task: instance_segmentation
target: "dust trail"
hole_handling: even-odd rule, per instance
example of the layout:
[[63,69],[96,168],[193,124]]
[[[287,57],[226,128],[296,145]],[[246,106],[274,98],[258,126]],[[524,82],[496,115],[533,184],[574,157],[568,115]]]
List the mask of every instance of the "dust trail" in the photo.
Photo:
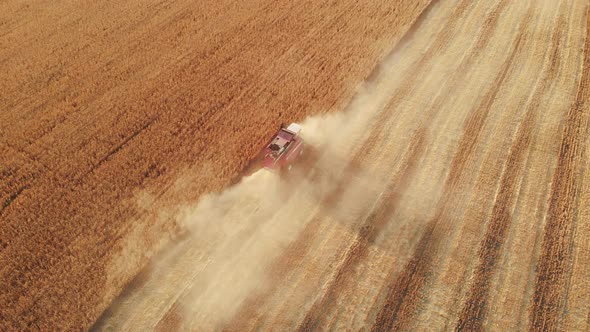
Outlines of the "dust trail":
[[[407,40],[403,40],[366,81],[358,87],[356,93],[344,111],[329,113],[303,120],[302,136],[306,143],[306,154],[289,175],[284,177],[262,170],[244,178],[238,183],[222,192],[205,195],[196,203],[174,209],[173,218],[187,234],[163,254],[155,258],[139,289],[118,301],[122,303],[101,325],[121,330],[170,329],[212,330],[224,324],[233,317],[247,298],[265,290],[269,282],[269,267],[297,237],[318,211],[322,210],[322,222],[333,222],[346,231],[354,232],[356,222],[367,206],[374,202],[385,185],[387,174],[381,174],[367,165],[357,165],[344,189],[340,189],[343,171],[350,163],[351,155],[362,153],[368,137],[374,134],[367,128],[373,128],[389,99],[391,90],[395,89],[404,73],[399,51],[407,47]],[[334,190],[342,191],[334,207],[318,206]],[[120,318],[131,315],[133,306],[149,304],[140,317]],[[180,176],[180,182],[195,175]],[[162,214],[169,219],[170,211]]]
[[[263,291],[268,281],[268,268],[304,228],[319,207],[318,203],[339,184],[341,174],[352,151],[364,137],[372,119],[382,108],[386,100],[364,86],[346,112],[329,114],[304,120],[302,135],[307,145],[307,151],[313,150],[316,157],[296,166],[286,179],[263,170],[257,172],[222,193],[206,195],[195,207],[188,206],[184,208],[178,219],[179,223],[190,231],[191,242],[207,251],[207,268],[193,279],[191,287],[172,310],[180,311],[184,328],[214,328],[234,316],[245,299],[252,294]],[[382,181],[365,169],[358,168],[337,205],[328,217],[352,232],[351,225],[363,210],[376,196]]]
[[[207,268],[193,279],[189,290],[183,294],[181,300],[169,310],[167,316],[177,317],[180,310],[184,328],[214,328],[234,316],[242,303],[250,296],[264,291],[268,281],[268,268],[293,241],[317,212],[329,213],[322,219],[337,223],[348,232],[355,232],[355,226],[366,207],[375,201],[386,183],[387,174],[381,175],[371,170],[369,165],[357,165],[344,189],[339,189],[342,173],[349,163],[352,155],[362,153],[363,144],[372,133],[366,128],[373,128],[378,115],[389,101],[391,92],[399,83],[404,72],[399,51],[408,47],[407,40],[403,40],[370,77],[368,81],[359,86],[355,95],[344,111],[326,114],[309,118],[303,121],[302,136],[306,143],[306,151],[313,151],[314,157],[305,158],[286,179],[264,171],[258,171],[222,193],[211,194],[203,197],[198,205],[185,207],[177,220],[181,225],[190,231],[192,242],[201,247],[206,242]],[[335,208],[317,205],[329,194],[335,190],[343,190]]]

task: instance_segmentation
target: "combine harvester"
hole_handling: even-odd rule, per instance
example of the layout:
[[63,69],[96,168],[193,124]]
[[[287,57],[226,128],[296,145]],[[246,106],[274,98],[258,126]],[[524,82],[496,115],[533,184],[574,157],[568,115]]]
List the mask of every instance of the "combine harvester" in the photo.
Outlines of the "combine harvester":
[[287,128],[282,127],[275,135],[271,141],[263,151],[263,155],[262,166],[266,169],[275,172],[285,170],[290,171],[294,160],[302,154],[304,146],[303,141],[299,134],[301,130],[301,125],[292,122]]

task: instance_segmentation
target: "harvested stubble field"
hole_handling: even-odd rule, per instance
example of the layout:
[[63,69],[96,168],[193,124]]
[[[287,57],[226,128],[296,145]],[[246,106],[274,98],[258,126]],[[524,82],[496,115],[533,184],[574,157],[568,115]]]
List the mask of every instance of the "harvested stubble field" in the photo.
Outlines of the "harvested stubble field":
[[[5,2],[0,5],[0,106],[0,320],[0,330],[99,330],[435,330],[590,330],[590,188],[589,147],[590,17],[588,0],[467,1],[247,1],[106,2]],[[304,137],[311,149],[288,178],[258,171],[225,191],[209,195],[233,182],[278,124],[320,113],[332,114],[304,121]],[[129,284],[152,256],[151,263]]]

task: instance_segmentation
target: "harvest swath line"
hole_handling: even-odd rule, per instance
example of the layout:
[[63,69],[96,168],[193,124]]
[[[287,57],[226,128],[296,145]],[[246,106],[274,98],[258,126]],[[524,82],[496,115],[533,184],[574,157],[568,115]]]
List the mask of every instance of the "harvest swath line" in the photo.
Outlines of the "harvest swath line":
[[538,272],[535,279],[535,289],[530,310],[530,322],[529,329],[534,330],[559,330],[559,317],[564,309],[564,291],[564,282],[571,270],[572,259],[571,254],[572,239],[577,219],[580,190],[580,182],[576,178],[578,171],[583,164],[582,157],[586,155],[590,120],[590,112],[588,100],[590,93],[590,8],[586,10],[586,38],[584,44],[583,68],[576,99],[568,111],[560,148],[557,167],[553,180],[552,191],[543,241],[541,255],[539,259]]
[[492,211],[492,218],[488,223],[487,228],[478,253],[479,261],[474,273],[474,280],[471,286],[460,317],[458,326],[458,330],[482,330],[487,308],[487,300],[490,289],[490,282],[495,271],[496,265],[503,248],[512,217],[512,210],[515,205],[519,190],[519,179],[523,170],[524,159],[530,154],[529,148],[535,138],[534,130],[538,118],[540,102],[543,95],[555,85],[555,77],[560,65],[560,46],[564,31],[563,26],[565,22],[561,17],[558,22],[558,29],[553,32],[552,45],[549,58],[545,62],[548,66],[540,80],[541,85],[537,86],[517,133],[516,141],[512,144],[509,155],[505,163],[504,171],[501,177],[499,188]]
[[[411,71],[405,76],[408,78],[403,81],[407,82],[399,88],[392,97],[388,106],[397,105],[411,93],[413,87],[420,81],[422,77],[421,73],[427,69],[426,64],[431,61],[437,54],[441,52],[447,47],[452,36],[452,32],[457,24],[459,19],[466,11],[469,5],[473,5],[473,1],[463,0],[449,17],[447,22],[443,26],[441,31],[434,42],[430,44],[424,55],[419,58],[416,62],[411,65]],[[430,3],[428,7],[417,20],[416,23],[412,29],[416,30],[420,24],[424,24],[427,15],[438,2],[438,0],[435,0]]]
[[[437,214],[427,225],[413,256],[404,268],[399,276],[390,273],[388,280],[390,285],[382,308],[379,312],[373,330],[378,330],[384,327],[390,327],[396,329],[405,329],[413,316],[418,298],[427,282],[427,274],[430,267],[431,257],[439,243],[434,236],[439,223],[448,224],[447,218],[448,210],[453,197],[464,167],[469,155],[473,152],[475,145],[488,113],[513,63],[514,59],[521,49],[522,31],[515,41],[510,54],[504,63],[497,76],[493,81],[492,86],[477,108],[471,112],[465,123],[465,130],[460,141],[458,151],[452,161],[448,177],[445,181],[442,197],[436,208]],[[475,49],[476,54],[482,51],[482,47]]]
[[[450,173],[451,182],[458,186],[460,173],[465,169],[465,164],[467,160],[463,158],[472,154],[478,140],[488,114],[493,106],[493,101],[499,91],[492,90],[493,94],[488,94],[476,109],[470,113],[464,123],[464,133],[459,144],[457,153],[452,162]],[[531,22],[533,22],[533,12],[534,2],[529,2],[524,19],[518,21],[519,29],[515,38],[521,53],[528,48],[530,43],[529,39],[532,38],[532,33]],[[482,172],[476,181],[475,187],[487,186],[498,187],[499,183],[496,179],[500,179],[500,169],[485,176]],[[463,266],[459,265],[460,269],[459,276],[455,282],[457,286],[454,290],[454,294],[460,294],[460,290],[468,278],[468,274],[469,265]],[[486,217],[485,209],[481,210],[468,208],[467,212],[469,216],[465,215],[464,218],[471,218],[472,227],[479,223],[478,221]],[[459,305],[460,301],[460,296],[455,295],[455,299],[451,300],[450,307],[455,307]],[[446,319],[445,329],[449,329],[453,323],[453,319]],[[483,43],[481,39],[477,43],[477,48],[482,48],[488,43]],[[516,109],[520,109],[525,102],[525,100],[517,104]],[[485,22],[497,24],[497,19],[492,20],[488,19]],[[469,140],[469,135],[474,135],[474,141]],[[499,15],[498,11],[493,11],[494,15]],[[516,67],[512,63],[510,67]],[[489,34],[487,37],[492,38]]]

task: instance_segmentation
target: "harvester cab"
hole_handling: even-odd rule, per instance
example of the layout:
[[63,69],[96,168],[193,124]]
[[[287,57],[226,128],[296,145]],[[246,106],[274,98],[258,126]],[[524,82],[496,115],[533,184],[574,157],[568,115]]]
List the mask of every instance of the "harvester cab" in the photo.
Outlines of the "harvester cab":
[[303,150],[303,141],[299,135],[302,128],[298,123],[291,123],[287,128],[282,127],[275,135],[264,151],[264,158],[262,163],[264,168],[273,171],[281,170],[285,168],[290,171],[293,162],[301,153]]

